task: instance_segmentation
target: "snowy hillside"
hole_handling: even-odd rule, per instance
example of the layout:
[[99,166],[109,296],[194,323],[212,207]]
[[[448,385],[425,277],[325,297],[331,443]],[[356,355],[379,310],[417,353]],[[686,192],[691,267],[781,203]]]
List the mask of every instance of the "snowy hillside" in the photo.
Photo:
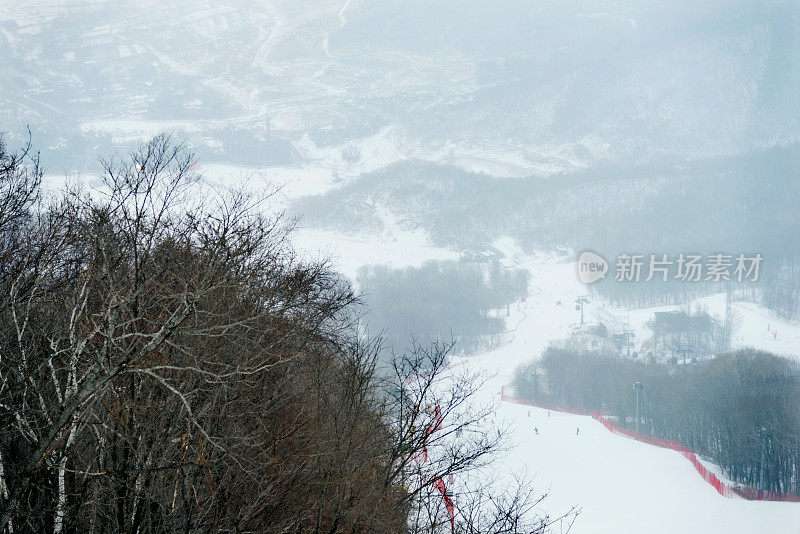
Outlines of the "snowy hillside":
[[[510,483],[526,473],[543,499],[529,516],[559,518],[549,533],[800,532],[800,504],[724,498],[703,480],[682,454],[615,435],[590,417],[502,402],[501,387],[519,384],[517,396],[599,410],[623,427],[649,421],[652,435],[686,442],[720,479],[779,494],[800,490],[800,213],[800,2],[787,0],[493,0],[0,0],[0,282],[9,301],[0,311],[0,423],[0,534],[29,529],[71,533],[89,516],[94,531],[195,521],[199,529],[224,516],[231,530],[255,530],[280,516],[281,531],[373,532],[377,510],[393,510],[380,532],[397,532],[429,504],[416,489],[433,487],[436,504],[470,483],[426,470],[428,438],[442,426],[432,402],[410,402],[404,386],[434,374],[426,343],[452,340],[446,376],[469,373],[485,381],[465,405],[482,414],[474,422],[480,448],[495,437],[506,446],[501,457],[464,475]],[[743,256],[762,259],[760,275],[743,284],[711,275],[647,277],[614,280],[613,258],[684,257]],[[584,250],[604,265],[605,280],[581,284],[576,259]],[[546,363],[552,354],[578,393],[569,400]],[[763,351],[750,376],[732,358]],[[18,294],[28,288],[40,304],[19,305]],[[642,384],[647,385],[648,414],[639,416]],[[183,323],[201,312],[209,330]],[[639,369],[657,370],[659,382],[638,377]],[[136,365],[126,359],[144,338]],[[434,518],[419,531],[439,534]],[[129,465],[112,440],[136,458]],[[160,317],[186,339],[173,339]],[[271,502],[278,485],[286,499]],[[397,371],[409,353],[413,366]]]
[[[500,402],[500,387],[510,382],[515,368],[540,354],[550,342],[569,336],[580,315],[570,304],[586,290],[575,275],[575,264],[561,262],[553,255],[522,256],[511,240],[502,240],[496,244],[532,273],[532,286],[526,303],[516,303],[507,321],[510,342],[496,350],[454,359],[454,368],[478,370],[491,377],[475,401],[496,403],[496,416],[485,424],[488,433],[497,428],[510,428],[510,451],[491,468],[508,482],[521,473],[532,475],[536,491],[549,494],[539,509],[557,518],[575,506],[581,509],[570,533],[710,532],[743,533],[758,531],[790,534],[800,530],[800,517],[796,503],[758,502],[724,498],[706,483],[681,454],[614,435],[592,418]],[[391,241],[354,242],[347,238],[327,235],[327,250],[336,259],[333,264],[353,274],[361,263],[381,263],[401,266],[446,257],[448,252],[436,249],[408,235],[395,234]],[[762,309],[749,303],[735,303],[743,312],[743,325],[736,338],[736,346],[751,346],[799,357],[800,326],[773,319]],[[639,339],[649,336],[644,325],[654,310],[644,309],[628,311]],[[313,255],[319,234],[301,232],[296,240],[299,246]],[[703,300],[713,314],[724,310],[724,295]],[[586,310],[588,317],[601,317],[619,310],[591,305]],[[763,334],[769,326],[781,332],[782,344]],[[569,526],[570,519],[555,525],[554,533]]]
[[[14,132],[26,124],[36,124],[55,173],[92,164],[91,147],[112,150],[147,132],[171,128],[189,137],[206,158],[229,162],[253,157],[223,146],[233,139],[233,130],[259,131],[268,117],[274,138],[294,143],[307,159],[316,156],[300,147],[340,147],[372,137],[390,126],[396,134],[383,141],[384,148],[406,157],[419,157],[503,176],[547,175],[608,160],[638,162],[663,154],[703,157],[731,154],[798,141],[795,119],[800,102],[792,89],[798,81],[796,35],[790,30],[798,15],[788,4],[711,2],[699,5],[657,3],[503,2],[498,5],[353,0],[232,2],[185,1],[164,5],[152,2],[4,2],[0,14],[0,48],[8,66],[1,72],[0,117]],[[272,150],[275,165],[292,160],[277,144]]]

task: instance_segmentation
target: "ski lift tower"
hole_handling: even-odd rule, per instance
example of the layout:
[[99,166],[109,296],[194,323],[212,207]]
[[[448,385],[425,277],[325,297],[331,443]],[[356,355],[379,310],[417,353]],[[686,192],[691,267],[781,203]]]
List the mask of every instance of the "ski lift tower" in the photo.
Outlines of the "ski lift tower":
[[575,302],[576,302],[576,309],[580,310],[580,325],[584,325],[584,304],[588,304],[589,302],[586,295],[584,295],[577,298]]
[[623,325],[623,333],[625,336],[626,352],[628,357],[632,356],[631,355],[630,344],[630,338],[635,336],[634,330],[630,328],[630,319],[628,315],[618,317]]

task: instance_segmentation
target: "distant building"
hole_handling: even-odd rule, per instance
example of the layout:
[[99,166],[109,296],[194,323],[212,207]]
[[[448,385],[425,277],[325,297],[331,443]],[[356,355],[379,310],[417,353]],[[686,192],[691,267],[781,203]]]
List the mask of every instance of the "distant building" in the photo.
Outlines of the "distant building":
[[654,335],[653,351],[655,355],[665,357],[682,357],[684,361],[688,358],[694,358],[711,354],[715,344],[715,335],[719,330],[719,323],[707,313],[700,313],[692,315],[682,311],[669,311],[667,312],[654,312],[654,318],[647,323]]
[[509,269],[514,268],[517,264],[513,259],[506,257],[501,257],[503,258],[499,258],[496,262],[499,266],[505,269]]
[[596,322],[598,323],[589,323],[582,325],[576,325],[572,330],[572,335],[588,335],[606,338],[608,337],[608,331],[606,326],[602,323]]
[[499,263],[505,256],[501,251],[491,246],[477,246],[463,249],[460,254],[460,260],[464,262],[491,263]]

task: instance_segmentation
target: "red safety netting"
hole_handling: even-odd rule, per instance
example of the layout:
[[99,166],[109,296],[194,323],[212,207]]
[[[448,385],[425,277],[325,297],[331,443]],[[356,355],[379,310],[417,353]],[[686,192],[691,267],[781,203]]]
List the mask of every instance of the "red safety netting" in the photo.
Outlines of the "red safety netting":
[[698,474],[720,494],[726,497],[738,497],[748,500],[779,501],[788,502],[800,502],[800,496],[792,494],[758,490],[745,486],[728,484],[720,480],[717,476],[701,463],[694,453],[686,446],[676,441],[664,439],[624,429],[618,426],[595,411],[591,412],[552,404],[535,402],[507,395],[506,391],[510,384],[501,387],[501,401],[532,406],[544,409],[592,417],[613,433],[656,446],[677,451],[691,462]]
[[[427,447],[428,439],[431,434],[442,428],[444,420],[440,406],[436,405],[433,412],[433,419],[426,429],[423,440],[422,449],[415,456],[416,461],[423,463],[428,461]],[[450,518],[451,528],[451,532],[455,531],[454,522],[455,524],[454,505],[452,499],[448,493],[444,481],[437,477],[430,482],[442,495],[446,508]],[[450,474],[451,485],[452,483],[452,474]]]
[[444,482],[441,478],[436,478],[432,483],[433,486],[441,492],[447,510],[450,517],[451,527],[451,531],[454,532],[454,505],[447,491],[446,486]]

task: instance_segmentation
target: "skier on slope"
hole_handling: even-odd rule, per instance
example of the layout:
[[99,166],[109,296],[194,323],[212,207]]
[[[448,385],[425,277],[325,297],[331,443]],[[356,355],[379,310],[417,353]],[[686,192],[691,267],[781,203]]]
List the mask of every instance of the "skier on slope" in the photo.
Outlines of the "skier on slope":
[[579,427],[576,427],[576,435],[579,435]]

